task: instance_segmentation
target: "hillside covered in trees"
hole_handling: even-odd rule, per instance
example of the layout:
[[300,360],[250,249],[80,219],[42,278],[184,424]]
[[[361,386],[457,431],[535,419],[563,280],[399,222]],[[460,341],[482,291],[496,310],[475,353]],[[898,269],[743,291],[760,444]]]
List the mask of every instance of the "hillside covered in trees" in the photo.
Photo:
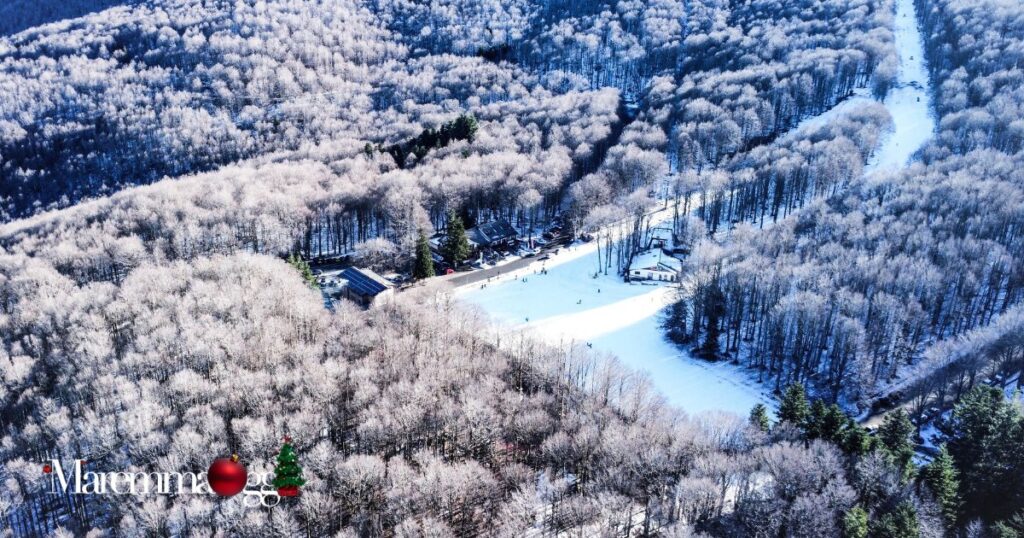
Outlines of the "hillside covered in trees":
[[[1003,339],[1004,351],[965,349],[979,331],[1005,331],[985,338],[994,340],[1016,333],[1014,306],[1021,301],[1024,251],[1017,230],[1022,217],[1021,141],[1015,125],[1020,123],[1020,86],[1009,82],[1020,73],[1015,64],[1024,29],[1014,25],[1005,5],[993,12],[988,5],[967,9],[940,2],[919,2],[931,75],[936,82],[937,134],[920,152],[920,161],[903,170],[861,175],[856,170],[818,180],[813,161],[792,169],[792,151],[751,152],[742,162],[728,165],[729,174],[697,215],[705,229],[714,231],[730,220],[737,225],[727,234],[700,244],[694,261],[697,271],[689,338],[698,342],[710,324],[723,334],[722,349],[759,371],[778,387],[794,381],[812,383],[835,400],[869,401],[893,386],[908,394],[931,400],[941,405],[990,374],[1012,377],[1024,370],[1024,349],[1013,338]],[[984,34],[990,42],[971,52],[959,52],[961,35],[970,35],[997,12],[1005,32]],[[770,205],[750,204],[750,192],[772,192]],[[959,342],[960,355],[949,354],[951,342]],[[780,184],[780,172],[795,175]],[[972,70],[970,88],[964,79]],[[856,152],[839,150],[847,158]],[[981,54],[980,50],[1006,52]]]
[[[1024,7],[1007,1],[917,0],[912,4],[924,45],[936,132],[906,166],[878,171],[874,161],[897,121],[884,100],[902,85],[896,25],[910,0],[675,0],[263,1],[150,0],[126,2],[9,2],[0,8],[0,248],[0,530],[14,536],[209,536],[519,536],[523,535],[845,537],[1024,536],[1024,412],[985,378],[1024,380],[1022,325],[1024,190]],[[374,250],[388,269],[411,272],[417,246],[455,214],[473,223],[505,218],[519,231],[559,217],[570,235],[591,237],[603,251],[601,271],[622,272],[650,237],[650,208],[669,207],[672,239],[689,253],[677,302],[666,314],[666,333],[685,350],[710,360],[727,360],[778,394],[778,412],[688,414],[665,403],[644,374],[580,345],[557,346],[493,330],[485,315],[460,303],[441,285],[427,281],[368,311],[343,303],[332,312],[293,265]],[[290,436],[305,471],[303,494],[269,509],[200,495],[54,495],[40,462],[83,459],[95,471],[204,470],[214,458],[238,454],[251,470],[268,471],[283,436]],[[941,408],[946,445],[924,461],[914,455],[914,440],[931,408]],[[874,436],[853,419],[882,410]]]

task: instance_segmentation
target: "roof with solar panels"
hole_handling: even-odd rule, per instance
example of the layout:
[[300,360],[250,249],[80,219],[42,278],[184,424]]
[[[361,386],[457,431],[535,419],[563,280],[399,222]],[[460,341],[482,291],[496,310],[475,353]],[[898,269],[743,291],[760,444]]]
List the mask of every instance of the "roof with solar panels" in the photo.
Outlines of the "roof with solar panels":
[[345,285],[351,290],[361,295],[368,296],[375,296],[394,287],[394,284],[370,269],[351,267],[346,269],[339,275],[341,279],[346,280]]

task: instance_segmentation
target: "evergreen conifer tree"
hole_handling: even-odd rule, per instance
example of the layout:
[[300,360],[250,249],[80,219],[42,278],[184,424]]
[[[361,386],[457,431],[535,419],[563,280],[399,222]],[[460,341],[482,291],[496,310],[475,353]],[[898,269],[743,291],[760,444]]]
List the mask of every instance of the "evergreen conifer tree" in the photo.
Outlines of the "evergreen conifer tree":
[[809,415],[803,426],[805,434],[808,439],[819,439],[824,437],[822,429],[825,422],[828,409],[823,400],[817,399],[812,402]]
[[424,232],[420,229],[416,246],[415,259],[413,271],[413,278],[418,280],[435,276],[435,271],[428,241]]
[[902,473],[904,479],[908,479],[914,470],[912,460],[914,453],[914,446],[911,440],[911,436],[915,429],[907,414],[903,408],[899,408],[885,416],[883,423],[879,428],[877,437],[882,447]]
[[667,337],[676,344],[685,344],[691,340],[689,333],[687,330],[689,314],[685,298],[681,294],[670,306],[664,321],[663,325],[667,333]]
[[470,249],[462,219],[453,211],[449,211],[446,229],[446,236],[442,246],[442,255],[452,266],[456,266],[463,262],[469,255]]
[[1024,509],[1006,520],[995,523],[992,527],[992,533],[995,538],[1019,538],[1024,537]]
[[848,418],[848,422],[839,446],[848,454],[862,456],[871,452],[874,448],[874,440],[865,429],[852,420]]
[[705,296],[705,314],[707,318],[707,331],[705,336],[705,340],[700,350],[700,354],[705,358],[711,360],[717,359],[720,352],[720,346],[719,339],[721,332],[720,323],[725,311],[725,297],[720,287],[716,283],[709,286]]
[[823,437],[831,442],[838,444],[844,440],[847,430],[851,425],[855,425],[852,421],[836,403],[829,405],[819,428],[822,433]]
[[945,428],[949,439],[947,447],[958,471],[962,486],[963,515],[965,520],[979,518],[991,522],[1007,518],[1024,508],[1024,489],[1021,484],[1024,473],[1024,417],[1018,408],[1007,401],[1001,389],[980,385],[968,393],[954,409],[951,419]]
[[319,285],[315,276],[308,262],[302,259],[299,255],[292,253],[286,261],[298,271],[309,286],[315,289],[319,289]]
[[763,432],[767,432],[770,428],[770,421],[766,406],[760,403],[754,405],[749,416],[749,420],[752,425]]
[[878,538],[917,538],[921,535],[917,516],[917,512],[913,505],[908,501],[904,501],[898,505],[890,512],[883,515],[875,524],[871,526],[871,536]]
[[843,538],[867,538],[869,532],[868,513],[858,505],[853,507],[845,513],[842,521],[842,534]]
[[794,383],[787,388],[780,403],[779,414],[780,421],[789,422],[800,427],[804,426],[810,414],[810,410],[804,386],[800,383]]
[[478,123],[474,115],[470,114],[465,114],[460,116],[453,122],[452,129],[455,138],[472,142],[475,140],[476,133],[478,129]]
[[957,520],[960,504],[958,488],[959,484],[957,473],[953,460],[946,447],[942,446],[934,460],[922,468],[920,472],[921,481],[930,491],[939,505],[949,527],[953,527]]

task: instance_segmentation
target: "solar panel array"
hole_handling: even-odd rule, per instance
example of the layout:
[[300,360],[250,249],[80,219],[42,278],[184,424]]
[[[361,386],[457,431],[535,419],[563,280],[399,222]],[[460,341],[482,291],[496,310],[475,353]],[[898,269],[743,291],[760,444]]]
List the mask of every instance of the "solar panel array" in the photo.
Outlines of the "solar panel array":
[[388,286],[378,281],[356,268],[347,268],[341,273],[341,277],[348,282],[347,286],[360,295],[369,296],[375,296],[388,289]]
[[507,221],[501,219],[482,224],[477,227],[476,231],[484,244],[489,244],[497,240],[511,239],[516,236],[516,231]]

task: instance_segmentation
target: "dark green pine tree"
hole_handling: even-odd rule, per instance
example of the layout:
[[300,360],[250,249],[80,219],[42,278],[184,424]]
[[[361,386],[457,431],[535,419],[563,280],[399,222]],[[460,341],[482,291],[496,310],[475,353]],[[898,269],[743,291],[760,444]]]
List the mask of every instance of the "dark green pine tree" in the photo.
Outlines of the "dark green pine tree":
[[826,405],[823,400],[819,399],[814,401],[811,407],[810,415],[805,426],[805,433],[809,439],[822,439],[837,444],[842,444],[851,425],[852,421],[837,404]]
[[663,324],[667,337],[673,342],[680,345],[688,343],[691,339],[688,330],[687,331],[689,314],[686,300],[681,292],[669,308]]
[[878,440],[882,448],[889,456],[897,467],[901,470],[904,480],[909,479],[914,470],[912,460],[914,453],[914,446],[911,440],[911,436],[915,429],[907,414],[903,408],[898,408],[887,415],[879,429],[877,435]]
[[938,454],[932,462],[921,468],[920,479],[932,494],[939,505],[949,528],[955,527],[959,512],[960,506],[958,477],[954,462],[946,447],[943,445],[940,449]]
[[998,522],[992,526],[992,533],[995,538],[1019,538],[1024,537],[1024,509],[1010,518],[1006,520]]
[[718,358],[720,351],[720,346],[719,339],[721,332],[720,325],[725,309],[725,297],[721,289],[716,282],[707,288],[705,295],[705,314],[707,318],[707,331],[705,336],[705,340],[700,350],[700,355],[709,360],[713,360]]
[[968,393],[954,409],[951,419],[944,429],[949,438],[947,447],[959,473],[963,506],[963,521],[979,517],[987,522],[1003,520],[1024,509],[1024,489],[1021,485],[1024,474],[1024,417],[1017,407],[1009,403],[999,388],[980,386]]
[[810,414],[810,410],[804,386],[800,383],[792,383],[786,390],[781,401],[779,411],[779,419],[783,422],[789,422],[800,427],[804,426]]
[[869,533],[869,526],[868,513],[858,505],[853,507],[844,514],[842,522],[842,538],[867,538]]
[[770,427],[770,420],[768,414],[767,407],[760,403],[754,405],[750,413],[749,418],[750,423],[756,428],[763,432],[769,431]]
[[822,429],[826,420],[828,409],[823,400],[817,399],[811,403],[809,416],[803,425],[804,433],[808,439],[818,439],[825,438]]
[[472,142],[474,141],[478,128],[478,122],[474,115],[470,114],[461,115],[453,122],[453,134],[455,138]]
[[842,450],[848,454],[862,456],[866,455],[874,449],[874,442],[867,430],[859,425],[852,419],[848,419],[847,427],[839,444]]
[[872,525],[871,534],[874,538],[918,538],[920,534],[919,526],[916,509],[910,502],[905,501],[901,503],[893,510],[885,514]]
[[453,212],[449,210],[446,229],[446,237],[441,246],[442,254],[446,260],[454,267],[466,260],[470,252],[470,249],[462,219]]
[[819,422],[818,429],[823,438],[833,443],[839,444],[843,441],[848,427],[851,421],[837,404],[830,404]]
[[298,460],[290,441],[290,439],[286,437],[281,449],[277,456],[275,468],[275,476],[273,482],[274,487],[279,489],[286,488],[296,488],[305,485],[305,481],[302,475],[302,469],[298,464]]
[[421,279],[433,277],[435,273],[431,252],[428,240],[424,232],[420,230],[416,245],[415,258],[413,272],[413,278],[418,280]]
[[316,277],[313,273],[309,263],[293,252],[286,261],[295,268],[301,275],[308,285],[315,289],[319,289],[319,285],[317,281]]

